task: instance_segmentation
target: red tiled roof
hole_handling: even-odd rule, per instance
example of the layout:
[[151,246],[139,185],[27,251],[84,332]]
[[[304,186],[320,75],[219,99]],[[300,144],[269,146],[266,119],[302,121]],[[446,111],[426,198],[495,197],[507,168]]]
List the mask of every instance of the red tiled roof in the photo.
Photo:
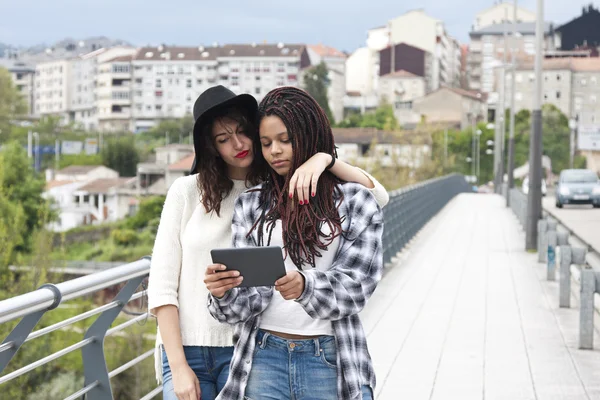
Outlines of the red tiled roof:
[[169,165],[168,169],[170,170],[177,171],[187,171],[191,170],[193,163],[193,162],[195,155],[193,152],[192,154],[191,154],[176,162],[170,165]]
[[320,56],[323,57],[335,57],[346,58],[346,54],[332,47],[323,45],[324,44],[320,44],[316,45],[308,45],[307,47],[312,50]]
[[128,177],[123,178],[105,179],[97,179],[85,185],[78,190],[93,193],[107,193],[111,188],[118,187],[124,184],[134,178]]
[[70,184],[76,181],[66,180],[53,180],[46,182],[46,184],[45,189],[48,190],[53,188],[58,187],[69,184]]
[[382,78],[385,77],[391,77],[410,78],[420,78],[419,76],[405,70],[400,70],[382,76]]

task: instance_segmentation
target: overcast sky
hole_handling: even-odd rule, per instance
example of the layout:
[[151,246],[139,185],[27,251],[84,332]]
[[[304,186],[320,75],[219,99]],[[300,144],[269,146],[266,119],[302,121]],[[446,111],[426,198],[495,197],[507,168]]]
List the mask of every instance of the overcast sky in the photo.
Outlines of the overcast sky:
[[[462,43],[468,43],[468,33],[477,12],[493,5],[494,0],[423,0],[416,2],[392,0],[304,0],[300,1],[238,0],[207,1],[203,0],[0,0],[0,42],[27,46],[43,43],[49,44],[68,37],[79,39],[91,36],[104,36],[126,40],[135,45],[161,44],[193,45],[219,43],[275,42],[325,44],[350,52],[364,45],[367,29],[385,24],[388,20],[414,8],[416,3],[429,14],[444,21],[447,30]],[[564,23],[580,15],[583,5],[593,4],[599,9],[600,1],[564,0],[545,0],[545,20],[557,23]],[[524,0],[518,3],[535,12],[536,0]]]

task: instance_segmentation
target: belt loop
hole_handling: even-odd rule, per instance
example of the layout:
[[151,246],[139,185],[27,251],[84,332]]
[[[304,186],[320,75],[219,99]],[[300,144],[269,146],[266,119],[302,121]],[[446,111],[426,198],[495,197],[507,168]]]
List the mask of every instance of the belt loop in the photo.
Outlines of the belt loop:
[[315,356],[320,356],[320,343],[318,338],[314,338],[315,352]]
[[270,336],[270,334],[269,332],[265,332],[263,336],[261,341],[260,346],[261,349],[265,349],[268,337]]

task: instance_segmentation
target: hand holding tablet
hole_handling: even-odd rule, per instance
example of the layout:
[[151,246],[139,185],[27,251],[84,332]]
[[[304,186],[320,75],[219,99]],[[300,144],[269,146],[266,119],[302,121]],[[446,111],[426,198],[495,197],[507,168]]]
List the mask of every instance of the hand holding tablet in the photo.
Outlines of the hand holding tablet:
[[243,279],[241,283],[235,286],[245,287],[264,286],[274,286],[276,281],[286,275],[286,271],[281,247],[277,246],[269,246],[265,247],[232,248],[220,249],[215,249],[211,250],[211,254],[213,263],[226,265],[226,271],[237,271]]

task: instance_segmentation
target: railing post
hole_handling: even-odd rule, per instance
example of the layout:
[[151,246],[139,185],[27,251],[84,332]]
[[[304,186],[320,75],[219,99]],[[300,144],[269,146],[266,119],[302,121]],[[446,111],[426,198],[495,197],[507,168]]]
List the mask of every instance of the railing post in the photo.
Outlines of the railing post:
[[564,245],[560,247],[560,268],[559,291],[559,307],[564,308],[570,308],[570,287],[571,277],[570,270],[572,254],[572,249],[570,245]]
[[537,244],[538,258],[538,262],[542,262],[542,263],[546,262],[547,248],[547,239],[548,221],[541,219],[538,222],[538,240]]
[[16,354],[34,328],[42,317],[47,311],[55,309],[62,302],[62,295],[59,289],[54,284],[44,284],[37,290],[46,289],[51,290],[54,295],[54,302],[47,309],[38,311],[24,316],[18,324],[4,340],[1,347],[10,346],[9,348],[3,351],[0,351],[0,373],[4,370],[8,364]]
[[580,290],[580,321],[579,344],[579,349],[593,349],[594,329],[594,296],[596,289],[596,278],[594,270],[588,267],[584,267],[581,271]]
[[104,351],[104,346],[105,334],[138,287],[145,278],[145,276],[141,276],[128,281],[126,285],[122,288],[113,301],[117,301],[119,305],[103,312],[90,327],[85,335],[85,339],[94,338],[93,342],[82,348],[82,354],[85,380],[84,387],[98,381],[98,385],[89,391],[86,400],[112,400],[113,398]]
[[554,230],[548,232],[548,236],[547,239],[548,243],[547,256],[547,280],[551,281],[555,281],[556,265],[556,256],[557,236],[557,232]]

